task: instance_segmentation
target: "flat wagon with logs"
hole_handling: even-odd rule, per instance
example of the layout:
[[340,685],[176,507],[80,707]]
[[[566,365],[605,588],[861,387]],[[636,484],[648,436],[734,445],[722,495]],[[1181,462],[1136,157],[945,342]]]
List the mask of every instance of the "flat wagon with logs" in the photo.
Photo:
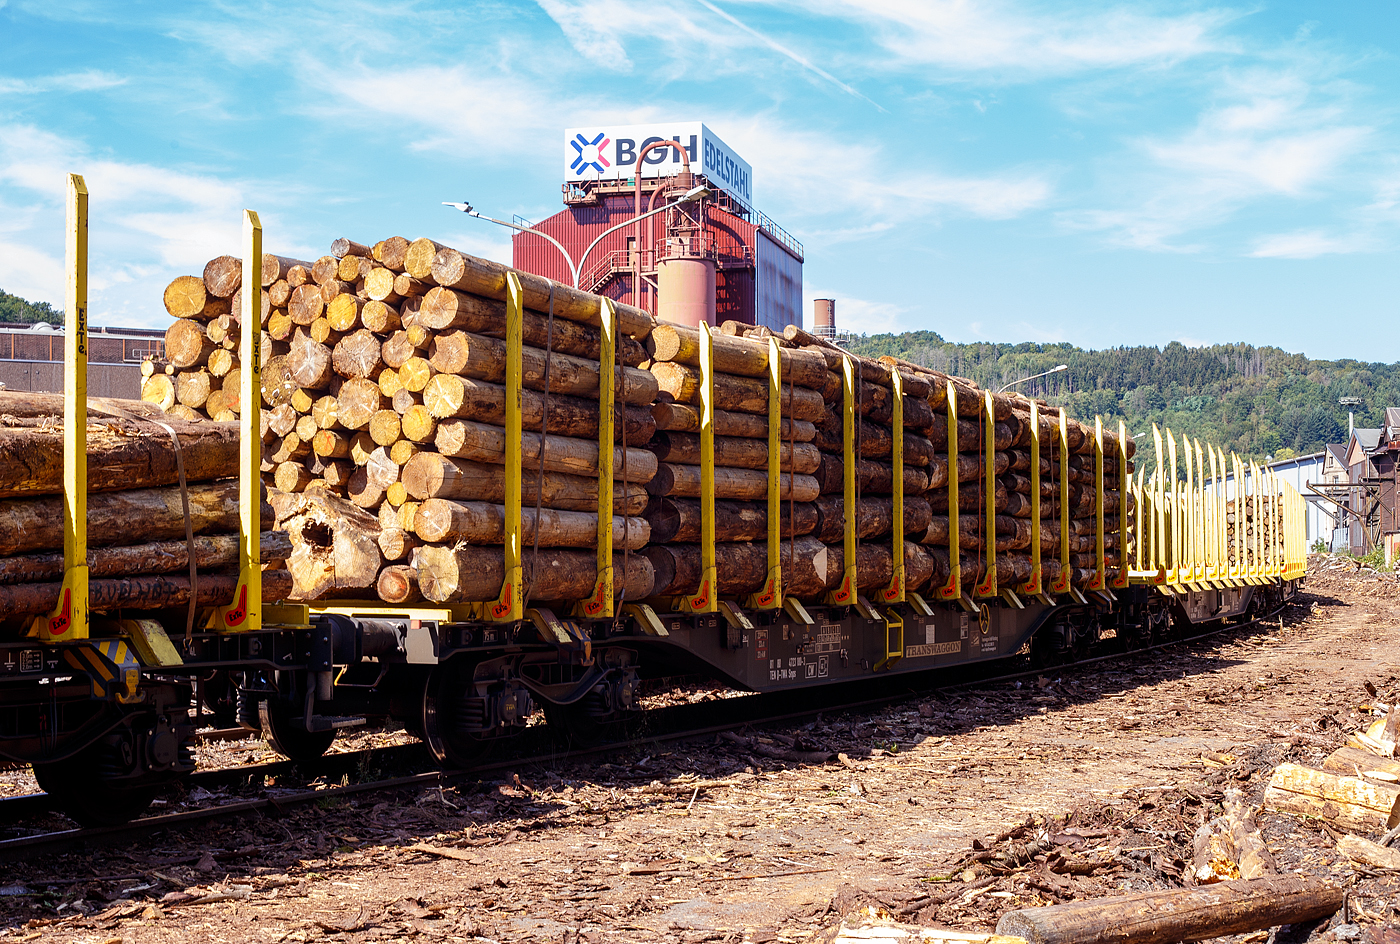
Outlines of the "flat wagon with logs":
[[[165,361],[147,363],[141,402],[85,398],[82,318],[70,317],[66,396],[0,393],[0,613],[10,631],[0,642],[3,757],[34,765],[42,783],[84,822],[116,822],[141,810],[161,784],[191,769],[189,689],[199,679],[205,704],[298,759],[323,753],[340,730],[393,717],[421,735],[441,762],[466,766],[494,741],[517,734],[536,710],[574,739],[636,717],[642,680],[698,672],[750,691],[816,686],[1018,655],[1047,666],[1113,637],[1140,646],[1168,628],[1241,617],[1291,596],[1305,567],[1301,498],[1258,468],[1155,428],[1150,476],[1122,423],[1080,422],[1055,406],[893,358],[864,358],[799,329],[666,324],[646,311],[472,256],[430,239],[336,240],[327,256],[305,260],[263,252],[256,216],[247,214],[244,248],[168,285]],[[85,253],[74,234],[69,313],[84,311]],[[101,801],[73,784],[105,780]],[[86,203],[73,183],[73,220]]]

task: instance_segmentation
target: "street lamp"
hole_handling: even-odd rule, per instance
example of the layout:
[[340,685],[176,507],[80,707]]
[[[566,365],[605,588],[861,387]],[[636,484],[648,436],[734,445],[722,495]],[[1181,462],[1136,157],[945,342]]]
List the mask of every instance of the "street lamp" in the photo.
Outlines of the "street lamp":
[[579,288],[579,272],[592,251],[603,238],[624,227],[679,205],[692,203],[711,197],[714,193],[708,188],[702,185],[692,188],[676,200],[626,220],[606,230],[593,240],[576,264],[563,245],[553,237],[539,230],[485,216],[466,202],[445,202],[441,205],[452,207],[474,217],[522,232],[540,236],[555,246],[563,256],[571,271],[572,285]]
[[1003,392],[1013,386],[1022,383],[1052,374],[1068,370],[1070,368],[1065,364],[1060,364],[1046,371],[1010,382],[997,389],[997,393]]

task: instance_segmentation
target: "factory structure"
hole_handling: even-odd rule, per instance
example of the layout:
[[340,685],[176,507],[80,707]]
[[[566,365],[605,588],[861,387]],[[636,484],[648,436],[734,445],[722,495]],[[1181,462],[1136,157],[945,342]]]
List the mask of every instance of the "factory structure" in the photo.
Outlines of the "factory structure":
[[564,134],[563,210],[529,228],[552,237],[564,250],[533,232],[518,232],[513,239],[513,266],[572,285],[576,269],[579,288],[645,309],[665,320],[691,325],[731,320],[781,331],[788,324],[802,325],[802,244],[754,206],[752,166],[701,122],[676,122],[667,124],[570,128]]

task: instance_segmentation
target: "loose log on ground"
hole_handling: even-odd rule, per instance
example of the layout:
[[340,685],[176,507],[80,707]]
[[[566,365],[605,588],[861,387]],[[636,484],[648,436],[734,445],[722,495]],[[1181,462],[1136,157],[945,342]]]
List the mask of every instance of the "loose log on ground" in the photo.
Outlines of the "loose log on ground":
[[[401,480],[410,496],[419,501],[431,498],[448,498],[495,503],[504,502],[505,478],[503,466],[478,463],[425,452],[415,455],[402,469]],[[587,511],[597,509],[598,479],[545,471],[542,475],[523,475],[521,492],[523,502],[534,505],[537,492],[544,506],[562,510]],[[646,507],[646,492],[643,486],[614,483],[614,513],[636,515]]]
[[[187,571],[189,565],[188,544],[184,539],[135,545],[89,548],[87,558],[90,578],[100,578],[137,575],[149,575]],[[65,570],[63,552],[57,551],[0,558],[0,584],[30,583],[56,580],[61,581]],[[194,538],[195,561],[202,572],[238,564],[240,544],[238,535],[199,535]],[[292,549],[289,537],[281,531],[263,531],[260,536],[261,561],[286,560]]]
[[[716,498],[736,500],[757,500],[767,497],[767,473],[755,470],[717,467],[714,471],[714,493]],[[701,493],[701,470],[699,466],[668,463],[659,463],[656,474],[647,485],[647,490],[654,495],[666,497],[699,497]],[[781,473],[779,479],[780,498],[806,502],[814,501],[820,493],[817,480],[809,475],[792,475]]]
[[[141,538],[155,541],[185,536],[185,523],[179,488],[156,488],[94,493],[88,496],[88,542],[94,546],[121,544],[131,541],[134,526],[139,525]],[[0,555],[6,556],[36,550],[63,547],[63,499],[59,496],[36,497],[0,501]],[[210,483],[192,483],[188,488],[191,520],[195,533],[227,533],[239,529],[237,480],[224,480]],[[265,528],[271,528],[270,508],[264,506]]]
[[[714,423],[715,435],[765,439],[768,435],[768,424],[765,416],[716,409]],[[701,424],[701,417],[698,408],[689,404],[662,401],[653,405],[651,409],[657,429],[678,432],[699,432]],[[793,420],[785,416],[780,425],[780,438],[784,441],[809,442],[815,439],[817,431],[813,422],[806,420]]]
[[[714,391],[716,407],[727,411],[766,415],[768,410],[768,382],[754,378],[716,373],[714,377]],[[699,405],[701,380],[699,370],[674,362],[660,362],[652,365],[651,372],[656,378],[660,390],[668,394],[677,402]],[[804,387],[784,386],[782,393],[781,404],[783,414],[796,419],[811,421],[819,420],[825,412],[825,405],[820,393]]]
[[[456,331],[437,336],[432,343],[429,361],[435,371],[499,383],[504,381],[507,353],[505,341],[463,331]],[[522,385],[528,389],[572,396],[597,396],[599,387],[599,365],[597,361],[557,353],[547,356],[541,348],[526,346],[522,348]],[[625,366],[615,373],[616,400],[624,403],[649,406],[657,398],[657,381],[651,372]],[[544,384],[547,361],[549,386],[547,392]]]
[[1341,907],[1345,891],[1316,878],[1292,875],[1222,883],[1186,889],[1143,892],[1120,897],[1102,898],[1004,913],[997,925],[997,933],[1022,937],[1032,944],[1152,944],[1219,937],[1310,921],[1329,916]]
[[[449,249],[441,249],[434,255],[427,272],[408,270],[414,277],[422,279],[429,275],[438,285],[502,301],[506,300],[508,267]],[[552,297],[554,313],[557,317],[601,327],[601,306],[599,297],[524,271],[515,270],[523,289],[525,307],[541,313],[549,311]],[[618,303],[616,307],[618,329],[624,334],[639,340],[644,339],[652,329],[656,321],[649,313],[630,305]]]
[[1337,842],[1338,851],[1349,858],[1366,866],[1392,871],[1400,871],[1400,850],[1390,848],[1357,836],[1344,835]]
[[[653,498],[644,514],[651,527],[651,541],[658,543],[695,543],[701,539],[701,510],[699,501],[679,498]],[[717,542],[743,542],[763,540],[767,534],[767,503],[758,501],[751,502],[716,500],[715,505],[715,529]],[[781,535],[786,538],[811,534],[816,529],[819,517],[814,503],[784,501],[779,516]]]
[[[452,375],[438,374],[431,378],[423,391],[424,404],[437,419],[460,418],[496,425],[504,425],[506,393],[504,386]],[[597,437],[599,411],[597,400],[551,395],[548,399],[548,433],[587,439]],[[624,430],[617,430],[616,437],[630,445],[645,445],[654,435],[656,427],[652,412],[644,407],[626,407],[622,414]],[[524,390],[521,395],[522,428],[538,431],[544,419],[546,397],[534,391]]]
[[[561,472],[577,475],[598,475],[598,441],[560,436],[542,437],[535,431],[522,431],[522,463],[528,469],[540,468],[541,439],[544,439],[543,468],[547,471]],[[494,464],[505,464],[506,436],[502,427],[465,420],[451,419],[438,424],[434,444],[440,454],[463,459]],[[614,448],[613,473],[616,482],[625,478],[629,483],[646,484],[655,476],[658,464],[655,453],[646,449],[626,448]]]
[[[427,499],[418,506],[414,516],[414,529],[417,536],[431,543],[464,542],[470,544],[499,544],[504,540],[505,506],[483,502],[462,502],[443,499]],[[541,547],[597,547],[597,513],[540,508],[538,538]],[[649,542],[651,530],[646,518],[614,516],[612,521],[613,543],[616,550],[637,550]],[[532,506],[522,507],[522,540],[525,547],[532,547],[536,539],[536,509]]]
[[1241,878],[1254,879],[1277,873],[1279,868],[1261,835],[1255,820],[1253,807],[1245,803],[1241,790],[1232,787],[1225,790],[1224,817],[1233,844],[1235,858]]
[[[734,468],[767,469],[769,458],[767,440],[740,437],[716,436],[714,443],[714,461],[717,466]],[[649,447],[659,460],[681,464],[699,464],[701,460],[701,442],[699,434],[668,432],[658,432]],[[779,463],[782,471],[791,471],[801,474],[811,474],[819,467],[821,459],[820,453],[814,444],[780,442]]]
[[[419,325],[440,332],[458,329],[493,338],[504,338],[505,306],[502,302],[441,287],[430,289],[425,297],[417,317]],[[555,352],[596,360],[600,358],[600,331],[596,328],[561,318],[556,318],[551,332],[547,317],[526,310],[522,320],[522,339],[524,344],[542,349],[547,345]],[[625,335],[616,339],[619,360],[625,365],[635,367],[647,359],[646,351],[640,343]]]
[[1382,757],[1370,752],[1351,747],[1343,747],[1335,751],[1326,758],[1322,765],[1323,769],[1364,778],[1370,772],[1379,772],[1385,775],[1400,778],[1400,760]]
[[[503,552],[500,547],[459,546],[425,545],[417,550],[415,559],[420,589],[425,599],[437,603],[490,601],[499,597],[505,577]],[[591,551],[541,547],[538,557],[528,548],[524,555],[525,584],[523,591],[530,600],[543,602],[580,600],[591,596],[597,577],[596,554]],[[614,556],[616,593],[633,601],[652,594],[653,574],[651,563],[641,554],[631,554],[624,563],[624,555]]]
[[1341,776],[1285,762],[1276,768],[1265,794],[1263,804],[1265,808],[1319,818],[1353,831],[1366,832],[1391,829],[1400,823],[1400,786],[1370,782],[1356,777]]

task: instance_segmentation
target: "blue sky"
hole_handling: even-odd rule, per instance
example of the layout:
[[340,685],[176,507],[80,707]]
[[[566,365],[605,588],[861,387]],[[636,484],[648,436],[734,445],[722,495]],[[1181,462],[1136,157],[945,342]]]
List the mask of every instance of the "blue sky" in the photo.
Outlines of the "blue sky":
[[560,209],[563,128],[576,125],[701,119],[754,166],[754,203],[804,242],[806,297],[837,297],[841,327],[861,331],[932,329],[955,341],[1067,341],[1085,346],[1250,341],[1328,358],[1399,361],[1400,208],[1396,5],[1379,3],[1050,3],[962,0],[543,0],[537,3],[360,2],[223,4],[80,0],[0,0],[0,288],[26,297],[61,302],[63,174],[83,172],[92,192],[92,323],[161,326],[163,284],[238,246],[241,207],[260,210],[269,249],[314,258],[336,237],[427,236],[508,262],[507,232],[438,206],[464,197],[492,216],[540,219]]

